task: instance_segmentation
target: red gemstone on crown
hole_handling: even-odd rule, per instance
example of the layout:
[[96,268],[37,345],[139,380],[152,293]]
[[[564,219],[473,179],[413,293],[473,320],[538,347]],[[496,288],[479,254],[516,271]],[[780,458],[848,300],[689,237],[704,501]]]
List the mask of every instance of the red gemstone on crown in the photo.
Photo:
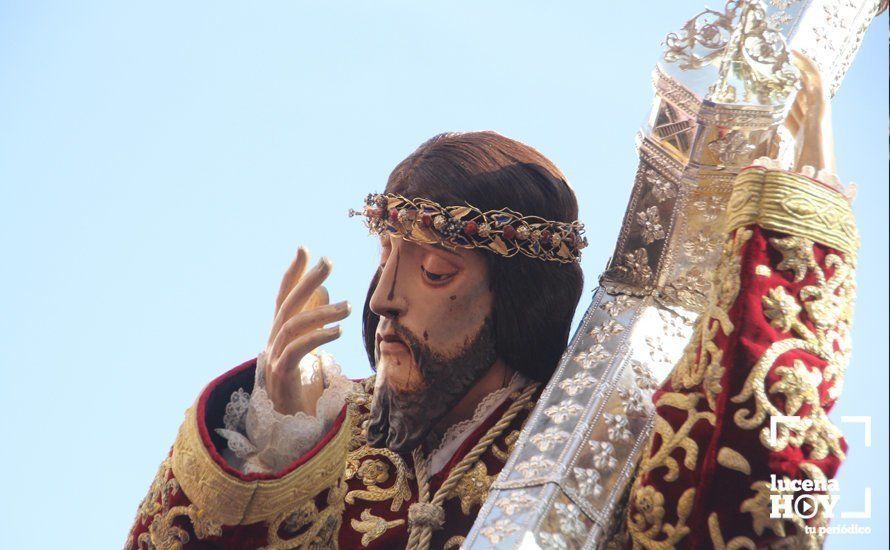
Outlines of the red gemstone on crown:
[[541,232],[540,237],[540,241],[541,245],[545,248],[549,248],[551,245],[551,235],[550,231],[545,229]]
[[430,227],[432,224],[432,218],[429,213],[424,213],[421,217],[421,222],[424,228],[425,227]]
[[398,221],[398,218],[399,212],[397,208],[393,208],[389,211],[389,215],[390,221],[394,223]]
[[511,225],[506,225],[508,226],[503,227],[502,232],[504,238],[508,239],[512,239],[516,236],[516,232],[515,228]]
[[463,228],[463,232],[468,236],[472,236],[472,235],[476,234],[478,228],[477,224],[473,221],[469,221],[464,224]]

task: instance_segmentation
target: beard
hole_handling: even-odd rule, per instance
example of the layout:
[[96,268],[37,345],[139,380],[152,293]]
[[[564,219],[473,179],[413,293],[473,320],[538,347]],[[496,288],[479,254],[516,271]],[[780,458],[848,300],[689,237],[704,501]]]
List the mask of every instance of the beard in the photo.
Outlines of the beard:
[[410,350],[421,376],[422,383],[420,389],[409,391],[399,391],[385,382],[374,393],[367,432],[367,443],[373,447],[385,447],[397,453],[408,453],[423,441],[437,423],[450,411],[491,366],[496,361],[494,330],[491,318],[486,318],[476,336],[453,356],[445,356],[433,350],[403,326],[394,321],[393,328],[396,334],[403,339]]

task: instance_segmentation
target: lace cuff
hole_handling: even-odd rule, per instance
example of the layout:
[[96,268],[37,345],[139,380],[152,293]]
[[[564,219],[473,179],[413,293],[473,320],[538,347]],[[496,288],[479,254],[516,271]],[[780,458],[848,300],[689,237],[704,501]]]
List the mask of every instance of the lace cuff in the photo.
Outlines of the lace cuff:
[[354,384],[341,374],[339,366],[329,354],[320,352],[305,356],[300,366],[302,372],[312,372],[319,368],[324,378],[325,389],[316,405],[316,415],[312,416],[301,412],[291,415],[284,415],[275,411],[266,389],[264,377],[265,353],[260,354],[257,363],[253,393],[249,394],[241,388],[233,393],[226,407],[223,419],[224,427],[214,431],[226,439],[228,448],[234,456],[229,457],[234,465],[246,473],[260,472],[266,473],[280,470],[313,448],[333,424]]

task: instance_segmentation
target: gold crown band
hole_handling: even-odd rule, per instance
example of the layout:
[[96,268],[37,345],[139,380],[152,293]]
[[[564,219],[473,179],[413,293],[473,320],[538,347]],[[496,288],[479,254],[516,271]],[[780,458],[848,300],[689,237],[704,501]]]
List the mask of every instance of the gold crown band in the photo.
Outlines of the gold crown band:
[[587,246],[583,224],[578,221],[568,223],[551,221],[535,216],[524,216],[509,209],[482,211],[470,205],[456,206],[443,206],[430,200],[421,198],[409,199],[397,194],[369,194],[361,211],[350,210],[350,216],[362,215],[372,233],[396,235],[414,242],[440,245],[450,248],[483,248],[505,257],[511,257],[518,254],[547,261],[570,263],[579,261],[582,248]]

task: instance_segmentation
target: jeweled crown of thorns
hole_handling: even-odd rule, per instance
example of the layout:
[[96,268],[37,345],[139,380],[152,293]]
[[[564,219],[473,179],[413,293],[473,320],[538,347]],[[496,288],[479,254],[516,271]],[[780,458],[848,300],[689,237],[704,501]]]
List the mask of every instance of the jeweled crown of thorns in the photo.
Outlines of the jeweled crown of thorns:
[[368,194],[362,211],[350,210],[349,216],[363,216],[371,233],[395,235],[414,242],[442,245],[447,248],[483,248],[505,257],[511,257],[519,254],[547,261],[570,263],[579,261],[582,249],[587,246],[583,225],[580,221],[566,222],[551,221],[535,216],[525,216],[508,209],[482,211],[468,204],[460,206],[444,206],[424,198],[408,199],[400,194]]

